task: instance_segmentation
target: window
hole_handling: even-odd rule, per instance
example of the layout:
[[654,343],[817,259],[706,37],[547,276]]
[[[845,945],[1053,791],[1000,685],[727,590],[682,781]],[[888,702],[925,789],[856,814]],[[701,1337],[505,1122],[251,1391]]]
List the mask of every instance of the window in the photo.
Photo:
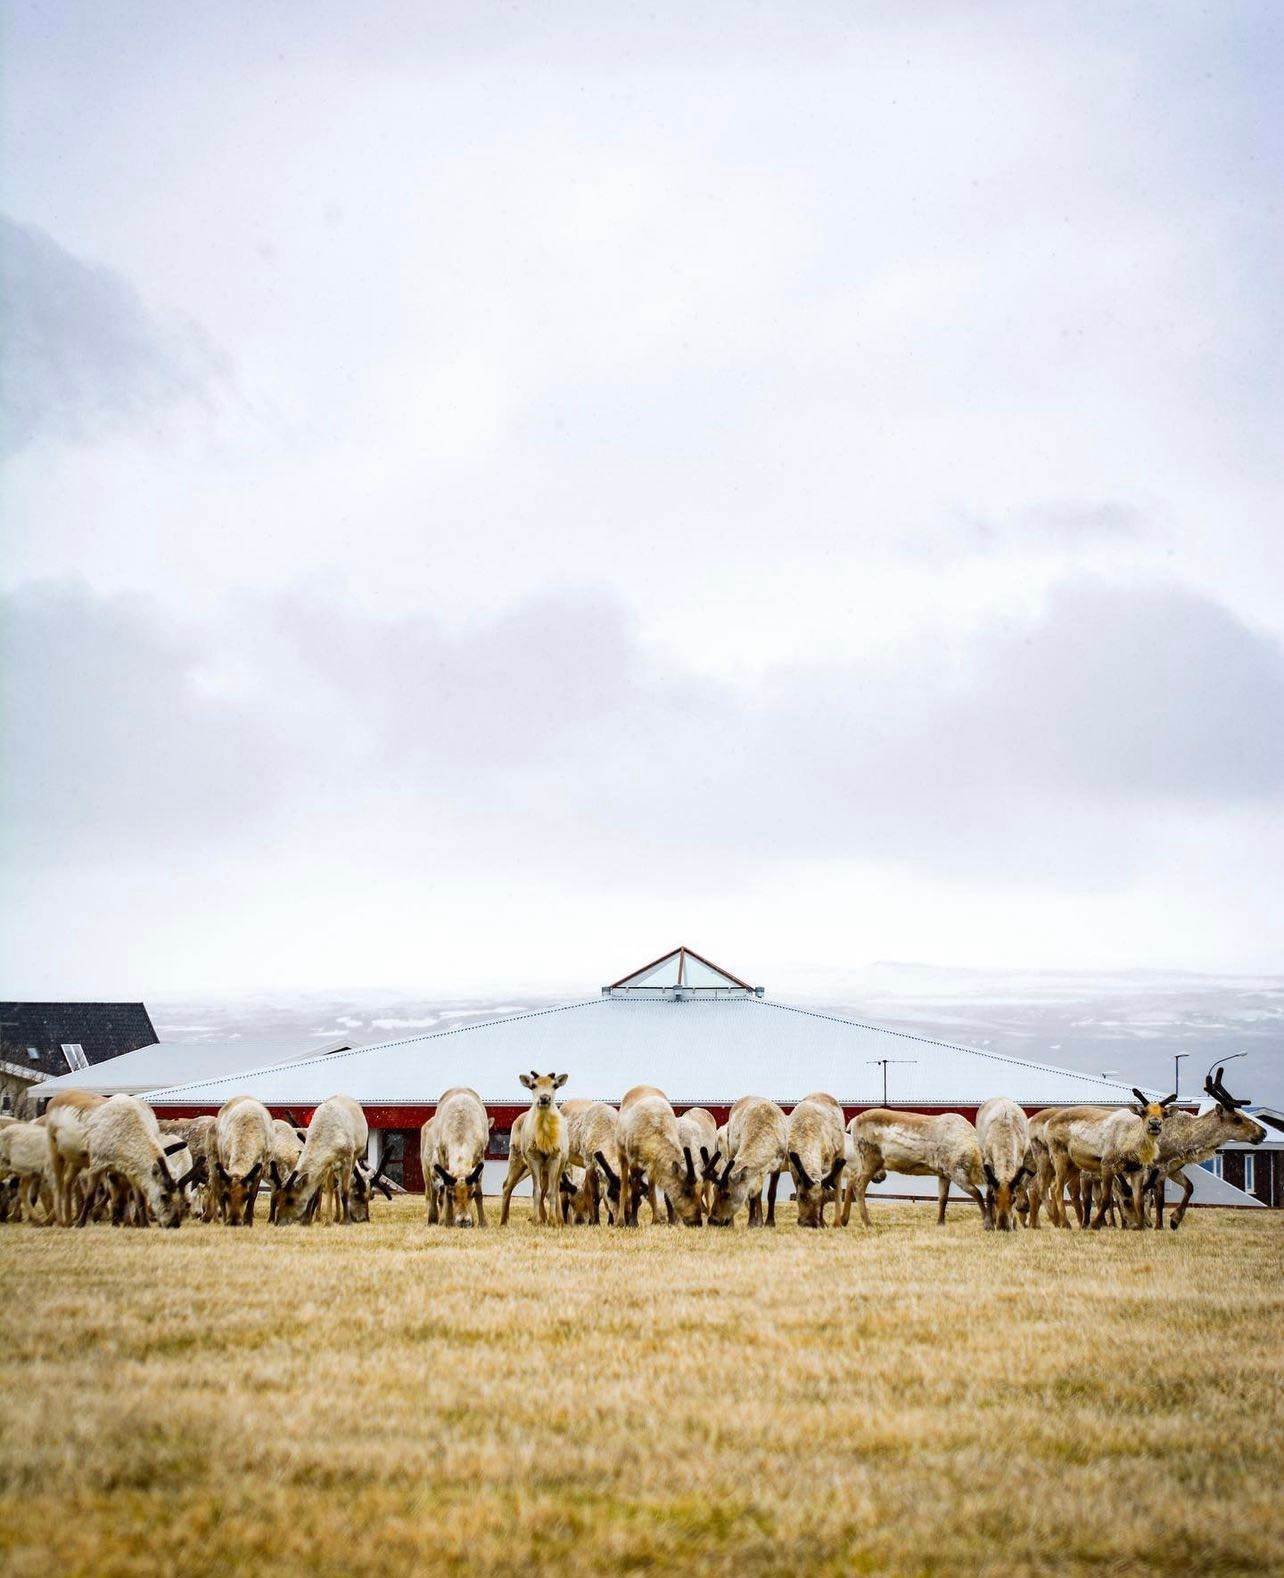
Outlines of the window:
[[1244,1174],[1244,1180],[1243,1187],[1246,1192],[1253,1193],[1255,1189],[1255,1165],[1256,1157],[1246,1152],[1243,1158]]
[[1199,1164],[1219,1179],[1223,1177],[1223,1170],[1222,1155],[1219,1153]]
[[33,1046],[29,1046],[26,1048],[28,1059],[34,1062],[38,1062],[40,1058],[40,1054],[39,1049]]

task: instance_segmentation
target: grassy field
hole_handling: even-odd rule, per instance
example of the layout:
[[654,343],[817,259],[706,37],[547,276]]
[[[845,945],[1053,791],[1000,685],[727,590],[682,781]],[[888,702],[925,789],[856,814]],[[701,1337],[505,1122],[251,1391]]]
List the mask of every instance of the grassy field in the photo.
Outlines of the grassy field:
[[874,1231],[802,1233],[789,1223],[774,1232],[535,1230],[522,1208],[509,1229],[463,1232],[423,1226],[420,1202],[401,1199],[365,1228],[224,1230],[187,1224],[177,1233],[0,1227],[3,1405],[0,1409],[0,1567],[9,1575],[201,1574],[606,1571],[769,1573],[1282,1572],[1284,1560],[1284,1214],[1195,1211],[1179,1234],[983,1234],[971,1206],[937,1230],[928,1207],[877,1205]]

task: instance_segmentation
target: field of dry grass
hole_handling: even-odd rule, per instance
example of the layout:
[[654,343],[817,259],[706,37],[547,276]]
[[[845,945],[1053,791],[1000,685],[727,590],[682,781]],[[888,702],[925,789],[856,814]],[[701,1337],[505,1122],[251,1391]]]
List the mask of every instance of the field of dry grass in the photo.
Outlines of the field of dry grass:
[[367,1228],[144,1231],[1,1228],[3,1406],[0,1410],[0,1566],[15,1578],[57,1575],[470,1572],[983,1573],[1249,1573],[1284,1569],[1284,1215],[1194,1211],[1180,1234],[983,1234],[971,1206],[937,1230],[928,1207],[879,1205],[874,1231],[718,1233],[645,1226],[633,1233],[535,1230],[522,1210],[509,1229],[467,1233],[423,1226],[419,1202],[400,1199]]

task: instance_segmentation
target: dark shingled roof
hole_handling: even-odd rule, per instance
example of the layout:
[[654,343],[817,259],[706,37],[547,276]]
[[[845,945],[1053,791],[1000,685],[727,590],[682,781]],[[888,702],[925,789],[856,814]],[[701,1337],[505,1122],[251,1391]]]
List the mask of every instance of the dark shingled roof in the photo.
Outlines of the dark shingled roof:
[[52,1002],[36,1003],[0,1002],[0,1037],[7,1060],[50,1076],[68,1073],[70,1065],[61,1049],[64,1044],[78,1044],[91,1065],[154,1043],[158,1039],[144,1003],[80,1002]]

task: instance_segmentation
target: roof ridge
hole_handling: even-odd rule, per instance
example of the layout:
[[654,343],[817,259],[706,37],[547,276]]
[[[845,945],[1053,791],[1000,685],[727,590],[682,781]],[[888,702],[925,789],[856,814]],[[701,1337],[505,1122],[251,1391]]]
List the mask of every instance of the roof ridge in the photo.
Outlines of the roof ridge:
[[1061,1075],[1069,1075],[1113,1085],[1130,1092],[1132,1088],[1105,1076],[1067,1068],[1063,1066],[1049,1065],[990,1051],[858,1021],[782,1003],[755,1000],[760,1007],[767,1007],[842,1024],[915,1042],[920,1044],[939,1047],[999,1062]]
[[[474,1024],[457,1026],[387,1042],[299,1059],[291,1059],[251,1069],[237,1070],[223,1078],[243,1077],[248,1078],[286,1068],[300,1068],[321,1063],[332,1065],[345,1058],[385,1051],[392,1048],[464,1033],[500,1024],[506,1024],[595,1005],[608,1000],[598,997],[508,1016],[504,1018],[484,1020]],[[146,1095],[174,1094],[218,1082],[207,1077],[179,1085],[159,1087]]]

